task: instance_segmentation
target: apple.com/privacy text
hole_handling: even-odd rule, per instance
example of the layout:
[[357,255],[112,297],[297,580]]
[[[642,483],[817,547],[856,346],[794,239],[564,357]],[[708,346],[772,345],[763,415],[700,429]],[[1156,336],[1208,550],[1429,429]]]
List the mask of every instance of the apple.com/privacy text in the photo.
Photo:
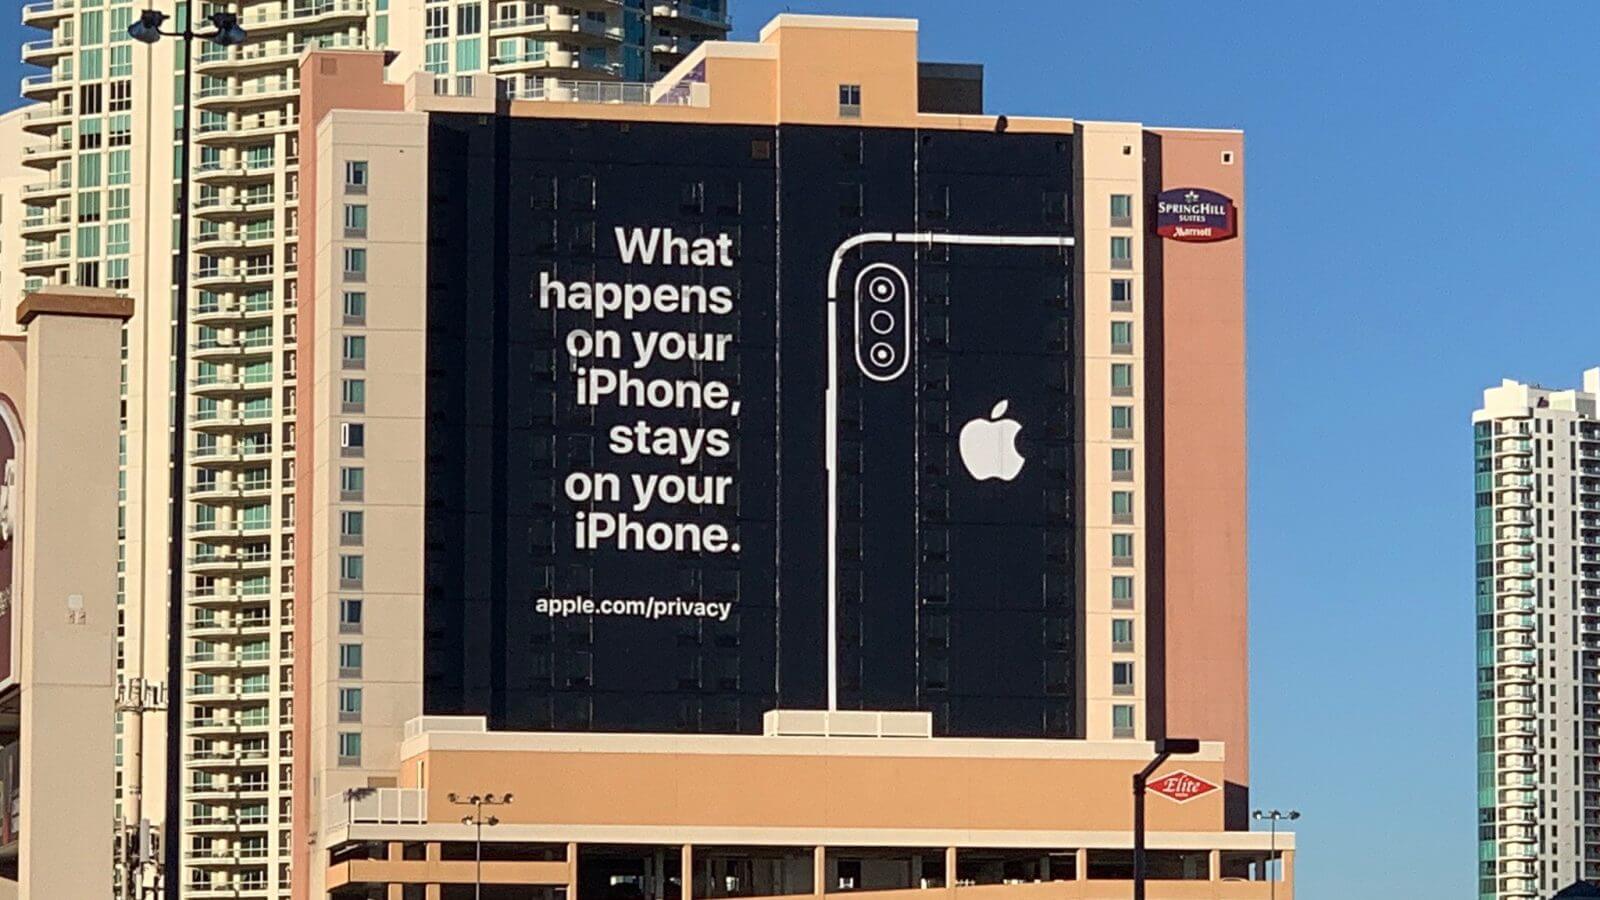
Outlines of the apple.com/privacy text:
[[568,597],[541,597],[536,600],[536,612],[554,617],[565,617],[577,615],[628,616],[653,620],[678,617],[703,618],[725,621],[731,613],[733,603],[729,601],[709,601],[674,598],[650,597],[639,599],[600,599],[578,596]]

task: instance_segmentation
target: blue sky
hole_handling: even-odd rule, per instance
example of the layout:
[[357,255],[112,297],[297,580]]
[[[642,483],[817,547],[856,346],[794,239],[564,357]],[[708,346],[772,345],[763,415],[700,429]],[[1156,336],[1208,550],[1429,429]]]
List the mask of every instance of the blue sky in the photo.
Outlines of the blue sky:
[[[1583,4],[1383,3],[1342,4],[918,0],[731,0],[740,37],[782,10],[920,16],[924,59],[986,63],[990,110],[1247,130],[1254,785],[1257,804],[1302,809],[1301,897],[1316,900],[1356,897],[1458,900],[1474,891],[1475,836],[1469,414],[1484,387],[1504,376],[1574,385],[1583,366],[1600,364],[1593,210],[1600,207],[1593,45],[1600,28],[1600,6]],[[0,37],[11,44],[41,36],[16,25],[14,8],[0,19]],[[0,52],[0,79],[22,75],[16,52]]]

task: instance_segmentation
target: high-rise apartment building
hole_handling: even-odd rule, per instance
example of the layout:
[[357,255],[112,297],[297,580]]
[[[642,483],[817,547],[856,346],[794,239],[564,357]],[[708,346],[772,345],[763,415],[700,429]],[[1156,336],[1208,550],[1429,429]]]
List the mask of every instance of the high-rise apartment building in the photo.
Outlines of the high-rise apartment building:
[[[23,59],[42,68],[20,85],[28,106],[0,120],[0,285],[8,308],[26,291],[54,285],[96,286],[126,292],[139,302],[125,330],[118,517],[118,666],[127,690],[118,721],[118,812],[131,827],[148,818],[168,840],[162,850],[166,884],[181,884],[181,896],[287,897],[294,664],[293,623],[299,193],[299,58],[309,48],[386,49],[411,72],[491,75],[503,95],[526,99],[634,94],[702,40],[723,36],[730,26],[725,0],[573,0],[560,4],[489,0],[247,0],[233,3],[139,3],[134,0],[44,0],[23,5],[21,21],[37,31],[23,46]],[[174,26],[224,10],[236,11],[250,39],[233,49],[195,41],[192,84],[182,83],[181,42],[137,43],[126,32],[146,4],[170,14]],[[168,607],[174,340],[187,350],[183,591],[177,611]],[[176,209],[182,91],[193,99],[193,210]],[[191,294],[179,299],[172,279],[180,216],[188,212],[192,229]],[[174,310],[187,306],[188,332],[176,335]],[[181,666],[181,683],[167,685],[172,662]],[[171,622],[181,622],[181,637],[169,644]],[[153,867],[135,874],[150,886]]]
[[1508,380],[1485,391],[1483,407],[1473,413],[1475,480],[1479,860],[1479,896],[1485,900],[1527,900],[1548,895],[1575,880],[1600,878],[1600,711],[1600,415],[1600,368],[1584,372],[1581,389],[1554,389]]

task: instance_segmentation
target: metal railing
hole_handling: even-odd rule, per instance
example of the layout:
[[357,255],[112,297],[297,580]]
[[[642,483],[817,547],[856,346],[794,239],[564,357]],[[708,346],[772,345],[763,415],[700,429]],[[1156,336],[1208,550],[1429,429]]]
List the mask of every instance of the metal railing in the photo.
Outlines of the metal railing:
[[707,104],[704,88],[679,90],[678,87],[657,93],[655,84],[646,82],[617,82],[564,80],[541,80],[519,87],[506,80],[500,82],[501,97],[512,100],[632,105],[681,106],[702,106]]

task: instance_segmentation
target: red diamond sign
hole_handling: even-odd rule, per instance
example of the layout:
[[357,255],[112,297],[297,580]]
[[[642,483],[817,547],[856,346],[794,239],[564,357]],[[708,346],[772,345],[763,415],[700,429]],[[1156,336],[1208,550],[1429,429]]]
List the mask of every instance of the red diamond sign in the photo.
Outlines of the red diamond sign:
[[1188,772],[1178,771],[1147,783],[1148,790],[1179,803],[1184,803],[1218,790],[1218,786]]

